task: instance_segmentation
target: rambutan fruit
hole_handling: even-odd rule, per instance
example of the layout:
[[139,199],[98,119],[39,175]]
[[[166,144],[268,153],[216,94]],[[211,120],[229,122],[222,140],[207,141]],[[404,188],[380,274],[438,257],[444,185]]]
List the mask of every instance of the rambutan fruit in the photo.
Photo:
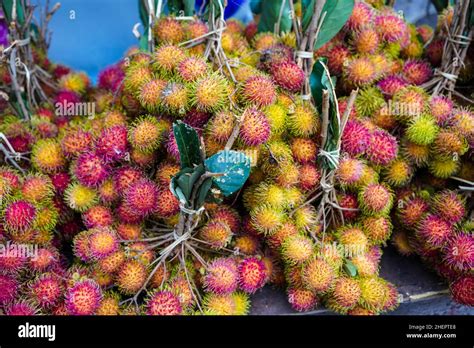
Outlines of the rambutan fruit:
[[474,237],[471,235],[459,233],[449,238],[446,246],[443,250],[443,259],[446,264],[450,267],[455,270],[464,271],[468,271],[473,269],[474,265]]
[[207,273],[204,279],[204,287],[209,291],[219,294],[228,294],[233,292],[237,289],[239,276],[237,265],[233,259],[229,258],[220,258],[214,260],[207,269]]
[[370,277],[363,277],[359,279],[359,283],[361,291],[361,296],[359,302],[361,306],[371,311],[378,312],[383,309],[384,306],[389,298],[390,290],[388,283],[381,278],[375,276]]
[[392,225],[390,219],[382,216],[378,217],[366,217],[362,219],[361,224],[363,230],[367,236],[371,244],[380,245],[385,245],[391,234],[393,226]]
[[243,260],[239,263],[238,268],[238,272],[239,276],[238,281],[240,289],[247,293],[252,294],[264,286],[267,278],[266,269],[265,265],[262,260],[255,257],[251,257]]
[[254,37],[252,45],[256,50],[261,51],[267,50],[278,44],[278,37],[275,35],[271,33],[259,33]]
[[201,238],[213,248],[216,249],[220,249],[224,247],[229,243],[231,239],[233,234],[229,226],[225,222],[219,221],[209,221],[206,225],[202,227],[199,234]]
[[234,315],[236,310],[236,304],[234,298],[232,294],[219,294],[209,293],[204,296],[203,302],[204,308],[203,307],[204,314],[211,315]]
[[329,291],[333,284],[336,277],[336,273],[333,267],[326,261],[320,258],[313,258],[303,265],[302,270],[302,279],[304,284],[308,289],[313,291],[319,294],[323,294]]
[[424,61],[416,60],[407,60],[404,65],[403,70],[403,75],[408,82],[415,85],[420,85],[429,80],[432,75],[432,71],[431,66],[428,62]]
[[362,176],[364,166],[363,162],[357,159],[347,157],[340,159],[339,165],[336,171],[336,177],[340,185],[346,186],[351,185],[359,181]]
[[261,202],[265,202],[272,206],[276,208],[282,209],[286,204],[285,191],[280,187],[272,183],[262,182],[256,187],[254,195],[257,201]]
[[399,222],[405,226],[411,228],[415,227],[421,220],[424,215],[428,212],[430,207],[428,203],[423,198],[419,197],[414,197],[404,200],[399,200],[397,205],[397,214]]
[[64,198],[69,207],[79,212],[83,212],[93,206],[97,203],[98,199],[97,193],[95,189],[84,186],[78,183],[73,183],[69,185],[64,194]]
[[61,77],[58,82],[59,86],[61,90],[71,91],[80,94],[84,94],[89,86],[89,80],[86,74],[81,72],[79,73],[72,73],[72,72],[68,74]]
[[271,72],[273,79],[277,85],[291,92],[296,92],[300,90],[303,84],[304,80],[304,73],[300,67],[294,63],[285,61],[277,64],[272,64]]
[[112,65],[100,71],[98,78],[98,84],[99,88],[108,90],[115,93],[120,86],[123,80],[124,76],[124,72],[119,65]]
[[254,255],[257,251],[260,246],[259,243],[258,239],[252,235],[246,234],[235,237],[234,248],[240,252],[246,255]]
[[425,115],[421,115],[410,122],[406,130],[406,134],[408,139],[413,142],[419,145],[428,145],[432,143],[436,138],[439,129],[435,121],[431,116]]
[[392,207],[393,203],[393,194],[389,188],[383,184],[370,184],[360,190],[358,194],[358,198],[359,204],[363,213],[369,215],[387,215],[390,211]]
[[330,309],[334,310],[339,313],[345,313],[352,308],[357,304],[360,298],[361,294],[361,290],[358,282],[356,279],[347,277],[340,277],[335,280],[332,293],[330,298],[333,300],[332,305]]
[[68,130],[64,135],[61,141],[61,147],[63,152],[66,157],[74,157],[90,149],[92,142],[92,135],[90,132],[79,129],[74,130]]
[[157,210],[158,202],[159,191],[155,183],[150,180],[146,179],[142,179],[130,185],[127,189],[124,194],[124,202],[127,206],[130,209],[140,216],[145,216]]
[[30,175],[25,178],[21,190],[24,199],[32,203],[42,203],[49,200],[52,196],[54,194],[51,180],[48,177],[38,174],[34,175]]
[[301,264],[310,258],[313,252],[313,248],[314,246],[311,240],[307,237],[299,234],[289,236],[282,241],[281,248],[281,252],[284,259],[291,264]]
[[342,147],[345,152],[352,156],[356,156],[362,154],[366,149],[370,140],[370,132],[364,124],[357,120],[348,120],[342,136]]
[[435,156],[441,159],[450,159],[464,155],[467,151],[469,147],[464,137],[456,132],[451,130],[445,129],[441,129],[437,135],[433,143],[433,151]]
[[99,136],[96,142],[96,154],[107,160],[113,161],[121,159],[126,155],[128,146],[127,135],[127,128],[124,126],[115,126],[104,129]]
[[161,95],[167,84],[166,80],[158,79],[151,79],[144,83],[141,87],[138,94],[137,93],[137,98],[142,106],[147,110],[151,112],[155,112],[160,109],[161,103]]
[[59,213],[57,208],[53,206],[46,206],[37,208],[36,213],[35,219],[33,223],[34,228],[38,230],[38,232],[45,232],[52,231],[56,225],[58,221],[59,217]]
[[32,204],[24,200],[17,200],[11,202],[6,205],[3,214],[3,228],[8,231],[15,233],[25,231],[31,227],[36,217],[37,212],[37,208]]
[[355,105],[356,110],[358,115],[366,117],[371,117],[374,113],[382,108],[385,104],[385,100],[383,96],[381,91],[376,87],[366,87],[360,91],[356,100]]
[[190,96],[189,89],[184,85],[177,82],[168,82],[161,92],[160,99],[161,97],[161,106],[167,111],[165,112],[181,115],[185,114],[189,107],[189,102]]
[[[287,208],[293,208],[299,206],[304,203],[306,195],[297,187],[289,187],[284,190],[286,204]],[[314,223],[314,215],[311,209],[304,209],[297,213],[295,211],[295,221],[299,227],[303,228],[309,228],[313,227]]]
[[91,233],[90,230],[86,230],[79,233],[74,237],[72,245],[74,255],[83,261],[87,262],[91,260],[90,243],[90,242],[89,238]]
[[358,216],[359,215],[358,206],[357,196],[355,194],[351,193],[340,193],[337,197],[339,206],[343,208],[342,213],[344,217],[345,221],[351,221],[355,220]]
[[213,73],[213,74],[205,76],[195,81],[190,87],[191,103],[198,111],[215,112],[220,110],[225,106],[228,101],[229,93],[229,88],[227,80],[221,75],[217,73]]
[[474,294],[473,290],[474,286],[474,276],[471,274],[467,274],[461,276],[456,280],[450,284],[450,290],[454,300],[459,303],[470,306],[474,306]]
[[298,162],[304,164],[313,162],[316,160],[318,148],[316,143],[313,140],[304,138],[294,138],[291,144],[291,148],[293,155],[294,159]]
[[0,304],[4,305],[5,304],[11,301],[16,297],[19,286],[18,280],[13,276],[10,275],[0,274]]
[[343,44],[333,46],[326,55],[332,58],[328,60],[328,68],[332,75],[341,75],[347,60],[350,58],[351,54],[348,48]]
[[379,37],[377,32],[374,28],[370,27],[363,27],[359,30],[353,33],[353,45],[357,52],[361,54],[371,54],[378,50],[380,42],[379,41]]
[[[299,180],[301,168],[294,163],[289,162],[281,165],[277,173],[275,173],[275,183],[280,186],[287,189],[291,188],[295,185],[299,183]],[[311,187],[319,182],[319,177],[314,177],[320,173],[316,170],[316,172],[311,172],[310,168],[315,168],[315,166],[308,164],[308,168],[304,168],[308,175],[312,175],[304,182],[305,187]]]
[[120,309],[120,298],[119,294],[110,291],[104,294],[99,307],[98,308],[95,314],[98,315],[102,316],[106,316],[119,315]]
[[367,276],[371,276],[378,275],[379,271],[378,261],[372,258],[366,253],[358,253],[350,259],[354,266],[356,267],[358,275],[363,277]]
[[108,176],[110,172],[108,165],[98,156],[92,153],[83,153],[78,156],[77,159],[73,165],[72,171],[75,177],[78,181],[81,184],[88,187],[96,187],[100,185]]
[[5,311],[5,315],[10,316],[33,316],[38,314],[38,308],[31,302],[33,301],[23,300],[19,300],[6,305],[4,311]]
[[292,287],[287,290],[288,297],[288,301],[293,309],[299,312],[309,311],[315,308],[319,302],[317,297],[313,291],[308,290],[300,288]]
[[104,258],[117,251],[119,246],[119,242],[116,233],[111,228],[105,227],[101,227],[90,230],[88,235],[89,243],[89,252],[92,258],[99,260]]
[[401,151],[404,158],[405,158],[414,164],[419,167],[423,166],[427,164],[430,156],[430,150],[429,146],[423,145],[419,145],[413,142],[408,141],[407,139],[403,139]]
[[98,284],[94,280],[86,279],[77,282],[66,291],[65,300],[68,314],[73,315],[93,315],[99,307],[102,299],[102,292]]
[[197,20],[187,23],[187,24],[184,28],[186,35],[187,39],[193,39],[198,38],[206,34],[209,30],[207,26],[204,22]]
[[[293,216],[296,227],[300,230],[312,231],[316,226],[318,220],[317,217],[317,212],[313,205],[306,205],[300,207],[295,211]],[[290,206],[301,205],[304,201],[303,196],[299,202],[295,202]]]
[[394,95],[392,101],[395,108],[394,113],[401,122],[405,123],[410,120],[420,115],[424,112],[426,103],[428,100],[428,96],[425,90],[417,86],[410,85],[399,90]]
[[343,247],[346,252],[352,255],[357,255],[362,253],[366,251],[369,245],[369,241],[367,237],[359,226],[346,225],[337,230],[337,238],[339,242]]
[[434,158],[429,163],[429,170],[431,174],[438,178],[446,179],[453,175],[457,173],[460,167],[459,161],[455,159],[438,159]]
[[271,79],[265,76],[253,76],[246,80],[242,85],[240,93],[242,98],[245,103],[259,107],[263,107],[272,104],[276,101],[276,92],[275,87]]
[[393,161],[397,157],[398,151],[398,146],[397,139],[386,131],[381,129],[377,129],[371,133],[366,151],[367,158],[373,163],[377,165],[386,165]]
[[234,114],[229,111],[220,111],[214,115],[208,123],[206,129],[207,134],[214,139],[215,139],[220,143],[224,144],[228,139],[231,136],[234,125],[236,118]]
[[298,235],[298,230],[294,224],[290,221],[289,221],[282,224],[280,228],[276,229],[270,236],[268,236],[266,241],[269,246],[275,250],[279,250],[283,242],[288,238]]
[[201,58],[195,57],[190,57],[181,61],[177,67],[177,73],[184,81],[188,82],[192,82],[204,76],[209,72],[209,68],[205,60]]
[[291,134],[295,136],[302,137],[309,137],[317,133],[320,128],[320,123],[317,112],[310,104],[300,103],[302,104],[297,104],[294,108],[294,112],[288,115],[288,128]]
[[136,95],[137,93],[142,87],[144,85],[153,79],[153,74],[148,65],[134,64],[130,65],[125,72],[124,85],[124,89],[133,95]]
[[444,246],[454,231],[452,225],[439,216],[432,214],[427,214],[419,223],[417,227],[417,234],[422,240],[429,248],[434,249],[440,248]]
[[370,6],[363,2],[355,2],[351,15],[346,23],[347,28],[350,30],[356,30],[361,29],[369,23],[371,23],[373,18],[373,11]]
[[385,167],[383,172],[384,176],[384,180],[389,183],[393,187],[399,187],[407,184],[411,179],[413,175],[413,169],[408,161],[400,158],[393,161],[386,167]]
[[180,315],[182,312],[182,307],[178,298],[178,297],[169,291],[155,291],[147,298],[146,303],[146,311],[147,315]]
[[390,98],[392,97],[399,91],[403,88],[407,86],[408,86],[408,82],[402,77],[398,75],[390,75],[380,80],[377,84],[377,86],[381,91],[386,98]]
[[124,251],[118,250],[114,252],[113,252],[99,260],[98,264],[102,272],[109,273],[107,274],[112,274],[116,272],[121,266],[125,260],[126,255]]
[[60,300],[63,294],[64,290],[63,282],[59,277],[52,273],[46,273],[41,275],[29,284],[29,292],[32,300],[38,305],[43,308],[48,308],[57,304]]
[[177,164],[169,162],[162,162],[158,168],[157,169],[155,176],[155,180],[160,187],[169,187],[169,185],[173,176],[177,174],[180,170],[180,168]]
[[429,102],[431,115],[433,116],[439,126],[446,125],[449,121],[453,111],[453,104],[452,100],[446,97],[442,96],[433,96]]
[[183,309],[183,310],[190,309],[194,305],[195,301],[193,291],[190,284],[187,279],[185,275],[179,275],[172,280],[169,285],[169,289],[178,299]]
[[155,211],[157,215],[161,217],[168,218],[178,213],[180,208],[179,205],[179,201],[167,187],[166,188],[159,190],[156,200]]
[[123,262],[120,268],[117,273],[116,278],[116,283],[121,292],[127,294],[133,294],[139,290],[146,280],[147,274],[147,270],[145,265],[141,262],[137,260],[132,259],[128,259]]
[[232,297],[235,303],[235,308],[234,315],[246,315],[249,313],[250,307],[250,299],[248,294],[238,291],[233,293],[232,292]]
[[272,233],[282,225],[285,219],[285,215],[282,211],[271,206],[272,205],[264,204],[259,206],[251,211],[251,218],[252,224],[259,232],[264,233]]
[[115,191],[121,193],[125,192],[131,185],[139,181],[144,177],[143,173],[139,169],[129,166],[124,166],[117,168],[113,175],[113,179],[114,187]]
[[268,119],[264,113],[255,108],[247,108],[244,112],[242,116],[242,121],[239,134],[240,138],[246,146],[255,146],[264,143],[269,139],[270,135],[270,127]]
[[439,38],[431,41],[430,44],[426,47],[425,52],[424,51],[426,57],[432,65],[432,66],[437,67],[441,65],[444,49],[444,45],[445,41],[443,39]]
[[444,220],[454,224],[461,222],[464,217],[466,212],[466,208],[465,199],[454,191],[446,190],[436,194],[432,200],[432,210],[442,217]]
[[180,21],[177,20],[171,17],[166,17],[158,20],[155,24],[153,28],[153,33],[159,42],[177,44],[185,40],[185,33]]
[[[452,125],[455,130],[459,133],[467,138],[472,140],[474,136],[474,113],[470,110],[466,108],[458,108],[453,111],[452,116]],[[472,144],[472,141],[469,142]]]
[[159,123],[157,119],[151,116],[146,116],[140,118],[134,122],[128,132],[128,138],[132,147],[146,153],[149,153],[157,149],[163,137],[163,134],[165,130],[162,124]]
[[381,39],[389,43],[401,41],[406,34],[408,29],[404,20],[396,15],[388,14],[381,14],[375,18],[375,27]]
[[299,179],[298,184],[300,188],[304,191],[309,191],[313,189],[318,186],[321,178],[321,174],[318,168],[314,165],[309,163],[302,165],[299,169]]
[[65,166],[66,162],[62,151],[61,146],[56,140],[52,139],[39,139],[34,145],[32,149],[32,153],[31,158],[32,163],[35,168],[44,173],[55,173],[61,170]]
[[371,59],[362,55],[361,57],[354,57],[349,59],[344,63],[343,70],[343,74],[346,81],[348,81],[355,86],[360,87],[369,85],[376,80],[378,72],[377,71],[375,65]]

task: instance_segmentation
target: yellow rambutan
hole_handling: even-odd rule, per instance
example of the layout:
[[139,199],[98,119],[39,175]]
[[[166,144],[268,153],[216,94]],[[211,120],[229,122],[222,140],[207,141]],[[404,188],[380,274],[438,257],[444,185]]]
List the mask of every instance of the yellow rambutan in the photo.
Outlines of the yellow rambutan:
[[317,112],[309,103],[302,103],[295,106],[294,111],[288,115],[288,128],[292,134],[296,136],[307,137],[311,136],[318,132],[320,128],[320,123]]
[[293,264],[302,264],[310,258],[313,253],[314,247],[312,240],[310,238],[300,234],[297,234],[292,236],[287,237],[283,242],[281,246],[281,250],[282,256],[288,263]]
[[251,211],[251,218],[252,224],[259,232],[264,233],[271,233],[280,227],[284,221],[285,215],[282,211],[271,206],[272,205],[264,204],[259,206]]
[[199,79],[191,85],[191,103],[198,111],[208,111],[213,112],[218,111],[224,107],[228,103],[229,91],[229,86],[226,79],[221,75],[217,73],[214,73],[208,76],[205,76]]
[[56,140],[52,139],[39,139],[34,145],[32,149],[32,153],[31,158],[32,163],[35,168],[44,173],[50,174],[55,173],[61,170],[66,164],[66,160],[62,151],[61,145]]

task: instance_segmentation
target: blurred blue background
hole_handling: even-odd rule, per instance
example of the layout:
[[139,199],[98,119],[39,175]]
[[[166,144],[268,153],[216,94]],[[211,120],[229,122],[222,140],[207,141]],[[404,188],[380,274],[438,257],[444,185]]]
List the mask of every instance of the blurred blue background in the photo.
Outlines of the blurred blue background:
[[[61,7],[52,18],[49,28],[53,33],[49,55],[52,61],[68,65],[74,69],[87,72],[95,83],[99,71],[105,67],[118,61],[131,46],[136,45],[137,41],[132,32],[133,26],[140,21],[138,11],[138,0],[60,0]],[[429,0],[396,0],[396,10],[402,10],[409,21],[414,22],[433,22],[433,9],[429,10]],[[248,1],[244,0],[229,0],[226,15],[235,17],[245,22],[249,21],[251,17]],[[32,0],[33,4],[39,5],[44,4],[45,0]],[[51,7],[56,1],[51,0]]]

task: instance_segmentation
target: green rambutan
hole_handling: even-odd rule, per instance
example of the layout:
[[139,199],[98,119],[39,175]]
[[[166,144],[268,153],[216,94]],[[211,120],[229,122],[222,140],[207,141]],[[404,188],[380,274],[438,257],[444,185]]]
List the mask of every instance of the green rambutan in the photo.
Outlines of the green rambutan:
[[265,234],[270,233],[270,234],[280,227],[283,223],[286,217],[284,212],[269,205],[264,203],[265,204],[260,205],[251,211],[251,217],[252,225],[260,232]]
[[409,86],[402,88],[394,94],[392,101],[393,105],[397,107],[395,111],[396,116],[401,122],[405,123],[412,119],[421,115],[425,110],[427,102],[429,98],[427,92],[422,88],[417,86],[409,85]]
[[278,209],[282,209],[286,206],[287,202],[286,203],[285,191],[281,187],[271,183],[263,182],[256,187],[254,195],[255,195],[255,199],[259,202],[263,202]]
[[176,114],[184,116],[185,112],[189,109],[190,103],[190,97],[191,97],[189,89],[184,85],[177,82],[168,82],[161,92],[160,99],[161,97],[161,105],[165,111],[169,113]]
[[232,292],[232,297],[235,303],[235,308],[234,315],[247,315],[249,311],[250,307],[250,299],[248,294],[238,291],[233,293]]
[[402,145],[402,154],[404,158],[405,158],[414,164],[419,167],[427,164],[430,156],[430,150],[429,146],[423,145],[419,145],[404,138]]
[[156,112],[161,105],[161,95],[167,84],[166,80],[158,79],[150,79],[150,80],[142,84],[137,94],[137,98],[142,106],[147,110],[151,112]]
[[203,299],[203,307],[204,314],[211,315],[234,315],[236,311],[236,303],[232,294],[223,294],[207,293]]
[[186,60],[186,54],[183,49],[174,45],[169,44],[158,47],[155,51],[153,57],[153,62],[152,64],[153,68],[161,74],[165,76],[169,75],[175,71],[178,67],[182,61]]
[[392,162],[386,167],[384,168],[383,172],[384,180],[394,187],[398,187],[406,185],[410,181],[412,177],[414,172],[412,167],[411,167],[410,163],[402,158],[398,158]]
[[361,296],[359,302],[362,307],[368,310],[372,311],[377,312],[381,311],[384,307],[386,303],[389,298],[390,293],[390,289],[387,282],[380,278],[376,276],[370,277],[364,277],[359,279],[359,283],[361,291]]
[[81,212],[85,211],[97,203],[98,199],[97,191],[95,189],[84,186],[79,183],[73,183],[69,185],[64,194],[65,201],[69,207],[77,211]]
[[302,137],[309,137],[315,134],[319,131],[320,127],[320,123],[316,109],[308,103],[299,103],[294,108],[294,112],[288,114],[288,128],[291,134],[295,136]]
[[355,107],[357,114],[364,117],[372,117],[374,113],[382,108],[385,104],[385,100],[381,92],[378,88],[374,87],[366,87],[360,91],[356,100]]
[[436,138],[439,129],[435,121],[431,116],[425,115],[420,116],[411,120],[407,127],[406,132],[407,138],[411,141],[419,145],[428,145],[432,143]]
[[[310,205],[306,205],[300,207],[295,211],[293,216],[296,227],[300,230],[305,230],[310,231],[314,229],[318,221],[317,216],[317,212],[314,206]],[[299,205],[303,203],[303,199],[300,200]]]
[[446,179],[452,176],[458,172],[460,168],[460,164],[458,159],[441,159],[433,158],[428,164],[429,170],[431,174],[438,178]]
[[143,85],[147,83],[153,79],[153,74],[148,66],[144,66],[140,64],[135,65],[131,65],[125,72],[124,85],[124,89],[132,95],[136,95]]

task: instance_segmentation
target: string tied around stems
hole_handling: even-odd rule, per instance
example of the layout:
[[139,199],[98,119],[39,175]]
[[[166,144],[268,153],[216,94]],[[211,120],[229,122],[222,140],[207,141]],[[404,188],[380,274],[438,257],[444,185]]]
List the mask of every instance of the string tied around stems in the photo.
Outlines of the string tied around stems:
[[299,58],[306,59],[310,59],[314,57],[314,53],[311,51],[303,51],[300,50],[296,51],[296,56]]
[[333,150],[331,151],[327,151],[323,149],[320,149],[319,154],[320,157],[322,157],[326,158],[333,167],[336,168],[339,166],[340,154],[340,149]]
[[179,206],[180,210],[184,213],[190,215],[198,215],[202,213],[205,209],[204,206],[203,206],[196,210],[188,208],[181,202]]

